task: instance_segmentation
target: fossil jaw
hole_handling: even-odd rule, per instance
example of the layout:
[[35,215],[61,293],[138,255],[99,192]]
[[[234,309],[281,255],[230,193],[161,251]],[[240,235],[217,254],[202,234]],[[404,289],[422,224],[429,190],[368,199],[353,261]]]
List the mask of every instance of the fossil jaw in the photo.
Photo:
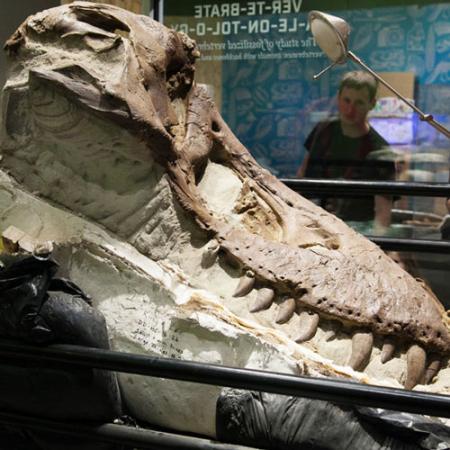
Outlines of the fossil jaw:
[[[28,236],[28,242],[43,243],[50,239],[54,241],[54,256],[61,266],[60,275],[68,277],[90,295],[94,304],[105,316],[112,348],[120,351],[178,358],[217,364],[315,376],[330,376],[370,383],[390,385],[388,381],[377,381],[367,376],[339,366],[290,340],[282,330],[277,330],[235,314],[224,305],[223,299],[208,291],[192,287],[180,268],[168,260],[156,262],[145,256],[123,240],[110,234],[100,226],[33,196],[21,189],[10,177],[0,170],[0,227],[4,230],[13,223],[22,228],[22,236]],[[216,401],[222,389],[218,386],[207,386],[129,374],[119,374],[121,393],[134,417],[165,427],[215,436]]]
[[[140,266],[157,260],[186,287],[207,290],[214,299],[214,308],[193,302],[205,315],[252,329],[251,336],[277,337],[276,347],[290,360],[279,364],[278,370],[291,370],[298,362],[303,372],[333,374],[346,373],[365,380],[350,369],[338,369],[315,355],[314,351],[340,364],[363,370],[379,383],[386,378],[390,384],[406,383],[408,389],[421,380],[429,356],[428,378],[437,372],[438,360],[448,360],[450,342],[448,317],[439,302],[423,287],[372,244],[332,216],[286,188],[269,173],[261,169],[226,126],[202,87],[191,83],[197,49],[192,41],[144,18],[140,18],[114,7],[76,2],[29,19],[6,45],[12,60],[11,76],[4,90],[3,165],[24,187],[106,228],[141,252],[132,271],[139,278]],[[116,319],[113,302],[124,317],[133,308],[133,295],[125,291],[99,302],[99,306],[105,314],[118,348],[151,352],[144,340],[155,332],[149,329],[134,338]],[[35,207],[31,220],[26,221],[27,232],[36,237],[65,242],[67,233],[41,208]],[[5,188],[2,226],[23,225],[24,216],[9,202],[17,187]],[[427,389],[449,392],[449,371],[444,368]],[[133,390],[126,378],[122,385],[134,402],[147,384]],[[224,364],[251,366],[250,360],[221,360]],[[78,238],[85,242],[85,224],[79,227]],[[258,360],[258,367],[275,369],[266,361]],[[168,282],[167,300],[176,287]],[[385,338],[391,347],[380,355]],[[55,32],[59,39],[51,42],[46,36]],[[207,351],[192,357],[206,360]],[[87,290],[85,278],[75,280]],[[174,306],[168,313],[171,317],[179,313]],[[76,267],[69,257],[66,267]],[[129,254],[117,259],[127,261]]]

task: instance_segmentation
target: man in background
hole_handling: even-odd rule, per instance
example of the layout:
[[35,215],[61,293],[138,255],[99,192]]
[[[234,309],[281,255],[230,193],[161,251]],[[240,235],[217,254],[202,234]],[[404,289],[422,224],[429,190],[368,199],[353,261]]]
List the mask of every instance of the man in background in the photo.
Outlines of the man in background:
[[[297,172],[298,177],[356,180],[393,180],[395,176],[395,165],[392,159],[379,159],[383,155],[389,154],[389,145],[370,125],[367,118],[370,111],[375,105],[378,82],[372,75],[363,71],[353,71],[345,74],[340,83],[337,100],[339,115],[338,119],[320,122],[315,127],[305,141],[306,155]],[[360,231],[375,234],[384,234],[391,222],[392,197],[380,195],[355,198],[344,197],[342,198],[332,197],[322,200],[321,206],[347,222],[356,222],[365,224],[356,228]]]

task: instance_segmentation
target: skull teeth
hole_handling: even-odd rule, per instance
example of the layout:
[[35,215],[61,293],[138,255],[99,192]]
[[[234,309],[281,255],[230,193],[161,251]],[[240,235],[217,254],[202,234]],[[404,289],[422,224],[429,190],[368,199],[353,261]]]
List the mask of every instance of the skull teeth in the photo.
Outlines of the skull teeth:
[[242,297],[250,293],[254,286],[255,282],[255,277],[252,271],[247,271],[245,275],[241,278],[239,283],[233,295],[233,297]]
[[258,291],[258,294],[256,300],[250,309],[250,312],[254,313],[257,312],[268,309],[272,304],[273,302],[274,297],[274,293],[273,289],[267,288],[263,288]]
[[432,355],[428,364],[428,366],[425,372],[424,379],[424,384],[429,384],[435,376],[436,376],[440,369],[442,362],[438,355]]
[[405,389],[411,390],[421,381],[425,371],[426,359],[426,353],[424,349],[417,344],[413,344],[409,349],[407,353],[407,371],[406,380],[404,385]]
[[296,303],[294,299],[293,298],[289,298],[282,303],[280,305],[277,316],[276,321],[277,324],[283,324],[287,322],[291,319],[295,312],[296,307]]
[[315,334],[317,330],[319,322],[319,315],[316,313],[312,313],[304,311],[300,314],[300,318],[302,329],[299,335],[294,339],[298,343],[304,342],[311,339]]
[[355,370],[361,371],[366,367],[370,359],[371,354],[373,346],[373,334],[370,332],[356,332],[352,338],[352,351],[350,359],[348,364]]
[[395,351],[395,346],[393,340],[389,338],[387,338],[384,343],[382,349],[381,357],[381,361],[383,364],[387,362],[392,359],[393,356]]

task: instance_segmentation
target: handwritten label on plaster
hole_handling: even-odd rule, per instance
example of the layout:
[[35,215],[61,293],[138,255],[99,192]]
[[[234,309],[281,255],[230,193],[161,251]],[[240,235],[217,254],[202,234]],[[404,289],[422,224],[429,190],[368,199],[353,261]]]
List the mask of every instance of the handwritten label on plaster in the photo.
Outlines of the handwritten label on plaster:
[[180,343],[180,334],[176,328],[171,328],[171,321],[161,321],[159,317],[156,315],[154,316],[147,316],[136,321],[136,328],[130,332],[134,339],[143,346],[146,350],[151,351],[164,357],[180,359],[184,349]]

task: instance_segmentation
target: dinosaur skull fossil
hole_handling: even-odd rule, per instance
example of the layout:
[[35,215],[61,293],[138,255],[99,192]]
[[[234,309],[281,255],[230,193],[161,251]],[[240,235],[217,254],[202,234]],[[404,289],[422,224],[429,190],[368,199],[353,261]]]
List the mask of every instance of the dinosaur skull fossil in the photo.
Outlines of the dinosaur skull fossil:
[[[361,381],[413,388],[418,383],[434,382],[420,389],[449,393],[450,371],[446,368],[450,347],[449,319],[445,310],[424,284],[409,276],[377,247],[336,218],[290,190],[257,164],[224,122],[204,88],[194,82],[195,59],[200,56],[194,41],[149,19],[111,6],[79,2],[41,12],[27,19],[5,44],[10,62],[9,78],[3,90],[1,227],[14,225],[33,238],[61,243],[60,257],[66,261],[65,268],[92,297],[107,319],[113,343],[117,349],[163,353],[164,338],[183,329],[180,357],[291,372],[352,377]],[[156,391],[150,381],[124,374],[120,382],[130,404],[138,405],[146,389]],[[142,406],[134,406],[138,416],[147,414]],[[176,317],[167,329],[162,318]],[[161,423],[173,422],[161,412]],[[197,335],[188,334],[195,328],[204,330]]]

